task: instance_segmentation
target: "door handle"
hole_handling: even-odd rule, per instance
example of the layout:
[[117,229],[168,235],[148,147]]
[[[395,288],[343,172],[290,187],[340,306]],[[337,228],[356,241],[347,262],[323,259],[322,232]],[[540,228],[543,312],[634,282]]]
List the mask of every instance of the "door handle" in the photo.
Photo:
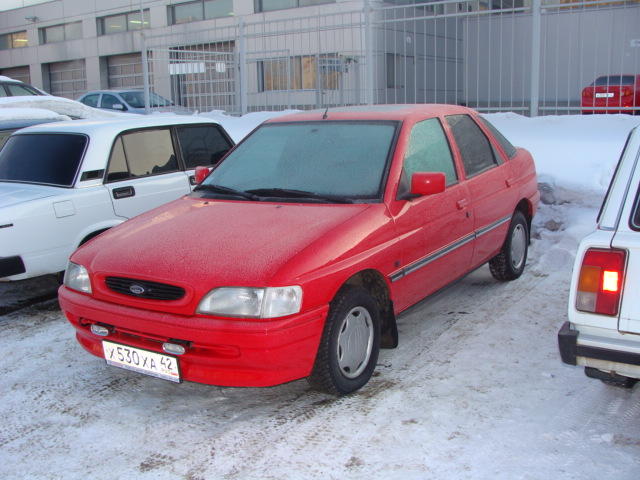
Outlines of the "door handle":
[[515,182],[515,179],[509,178],[508,177],[505,181],[506,186],[509,187],[513,186]]
[[135,190],[133,186],[127,186],[125,187],[115,188],[112,190],[112,194],[114,199],[119,199],[136,196],[135,195]]
[[456,202],[456,205],[457,209],[462,210],[467,207],[468,203],[467,199],[461,199]]

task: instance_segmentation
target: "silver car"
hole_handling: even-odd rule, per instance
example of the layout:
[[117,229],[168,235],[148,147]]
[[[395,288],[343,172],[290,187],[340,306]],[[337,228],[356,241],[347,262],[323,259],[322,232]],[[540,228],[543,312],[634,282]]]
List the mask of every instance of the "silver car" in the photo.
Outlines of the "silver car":
[[[145,104],[144,91],[139,89],[122,90],[103,90],[91,91],[80,97],[78,101],[90,107],[112,110],[130,113],[145,114]],[[171,112],[179,114],[189,114],[193,112],[181,106],[177,106],[171,101],[153,92],[150,92],[150,109],[155,112]]]

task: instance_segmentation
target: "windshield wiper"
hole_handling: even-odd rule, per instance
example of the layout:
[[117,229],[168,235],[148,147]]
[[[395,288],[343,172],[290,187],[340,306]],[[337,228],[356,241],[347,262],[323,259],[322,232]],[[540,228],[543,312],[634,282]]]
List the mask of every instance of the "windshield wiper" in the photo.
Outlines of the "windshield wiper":
[[210,191],[215,193],[226,194],[235,196],[239,196],[246,199],[251,200],[259,200],[258,195],[224,186],[220,185],[210,184],[201,184],[196,186],[193,190],[195,191],[202,190]]
[[256,189],[247,190],[247,193],[254,194],[263,197],[288,198],[295,198],[320,200],[335,203],[355,203],[352,199],[342,196],[327,194],[323,194],[302,190],[278,188],[260,188]]

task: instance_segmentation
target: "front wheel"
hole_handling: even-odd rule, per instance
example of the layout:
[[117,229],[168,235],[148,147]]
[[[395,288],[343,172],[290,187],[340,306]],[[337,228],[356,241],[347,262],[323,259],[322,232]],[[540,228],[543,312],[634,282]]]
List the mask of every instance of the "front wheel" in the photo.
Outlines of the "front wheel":
[[500,253],[489,261],[490,270],[495,279],[502,281],[507,281],[517,279],[523,273],[527,258],[529,239],[528,223],[524,215],[520,211],[516,211],[512,217],[507,236]]
[[371,377],[377,361],[380,345],[380,315],[376,302],[367,291],[360,287],[345,286],[336,296],[331,305],[312,372],[308,379],[312,387],[325,392],[340,395],[347,394],[357,390],[366,384]]

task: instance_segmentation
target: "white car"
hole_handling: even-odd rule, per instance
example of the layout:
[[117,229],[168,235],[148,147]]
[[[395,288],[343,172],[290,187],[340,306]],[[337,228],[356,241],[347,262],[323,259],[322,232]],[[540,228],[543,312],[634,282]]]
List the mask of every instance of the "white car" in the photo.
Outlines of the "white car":
[[194,171],[197,166],[209,167],[216,164],[233,145],[233,141],[220,125],[207,118],[168,116],[127,117],[123,119],[98,121],[68,121],[35,126],[20,130],[9,137],[0,153],[0,281],[11,281],[64,271],[70,255],[78,246],[102,232],[132,217],[190,192],[195,183]]
[[584,366],[587,376],[600,379],[607,383],[630,388],[640,377],[640,297],[638,293],[640,281],[640,127],[636,127],[630,134],[610,185],[598,218],[597,230],[583,239],[579,246],[574,267],[569,300],[568,321],[563,325],[558,334],[559,347],[562,359],[567,364]]

